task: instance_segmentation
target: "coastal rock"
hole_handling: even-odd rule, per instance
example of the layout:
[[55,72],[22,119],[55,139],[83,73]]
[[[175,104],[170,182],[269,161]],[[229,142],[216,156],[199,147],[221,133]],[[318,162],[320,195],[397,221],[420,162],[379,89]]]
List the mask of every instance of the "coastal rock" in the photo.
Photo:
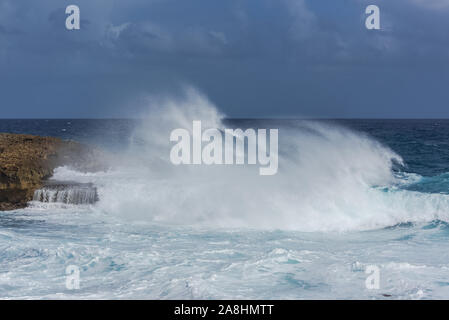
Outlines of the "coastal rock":
[[105,170],[106,168],[102,160],[104,156],[100,150],[72,141],[66,141],[58,138],[16,134],[0,133],[0,210],[5,211],[25,207],[28,201],[32,200],[34,191],[42,187],[44,180],[52,176],[53,170],[57,167],[65,165],[81,171],[90,172]]

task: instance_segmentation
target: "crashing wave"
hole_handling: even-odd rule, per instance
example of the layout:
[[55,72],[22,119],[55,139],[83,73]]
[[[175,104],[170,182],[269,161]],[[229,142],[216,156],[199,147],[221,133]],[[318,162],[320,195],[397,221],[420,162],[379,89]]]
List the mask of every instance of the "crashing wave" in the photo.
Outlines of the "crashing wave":
[[403,161],[399,155],[369,136],[328,122],[299,120],[270,122],[248,121],[242,127],[242,122],[233,124],[244,129],[256,126],[268,126],[272,128],[274,123],[279,124],[279,172],[273,176],[259,176],[253,171],[258,169],[247,165],[219,166],[174,166],[170,161],[170,132],[176,128],[190,128],[193,120],[201,120],[206,127],[223,129],[232,125],[232,121],[226,121],[212,103],[194,90],[188,90],[185,99],[156,101],[155,106],[136,129],[128,149],[117,157],[114,169],[107,173],[85,175],[63,167],[56,170],[55,179],[74,180],[85,183],[94,183],[98,188],[100,199],[96,207],[102,211],[128,220],[147,221],[160,223],[229,228],[253,228],[310,231],[333,231],[362,230],[386,227],[403,222],[431,221],[435,219],[449,222],[449,196],[435,193],[430,194],[405,189],[417,179],[398,174],[402,167]]

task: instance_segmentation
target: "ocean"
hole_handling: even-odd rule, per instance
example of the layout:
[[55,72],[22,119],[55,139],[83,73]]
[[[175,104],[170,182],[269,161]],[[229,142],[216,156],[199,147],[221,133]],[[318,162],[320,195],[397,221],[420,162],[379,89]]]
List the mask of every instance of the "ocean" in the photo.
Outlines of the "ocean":
[[[449,299],[449,120],[242,120],[222,119],[217,112],[203,112],[202,117],[217,125],[244,128],[279,128],[279,172],[273,176],[259,176],[254,166],[175,166],[167,163],[169,139],[168,128],[187,122],[169,113],[152,120],[84,120],[78,119],[0,120],[0,132],[21,133],[60,137],[98,146],[108,151],[111,167],[107,172],[89,173],[79,172],[67,167],[56,168],[53,180],[94,184],[98,192],[98,201],[92,204],[77,204],[30,202],[28,208],[0,213],[0,298],[85,299],[420,299]],[[67,285],[67,266],[79,267],[79,290]],[[378,286],[369,286],[373,275],[377,276]]]

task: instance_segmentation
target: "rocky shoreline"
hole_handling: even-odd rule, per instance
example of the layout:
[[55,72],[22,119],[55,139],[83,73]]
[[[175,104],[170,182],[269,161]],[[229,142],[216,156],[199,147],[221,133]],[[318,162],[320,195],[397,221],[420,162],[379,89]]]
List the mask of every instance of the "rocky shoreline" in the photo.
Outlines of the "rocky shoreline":
[[51,177],[55,168],[64,165],[73,167],[75,169],[87,172],[93,172],[107,169],[104,164],[104,154],[98,149],[72,141],[51,137],[44,137],[29,135],[18,134],[0,133],[0,211],[12,210],[26,207],[28,201],[32,200],[34,191],[42,187],[45,180]]

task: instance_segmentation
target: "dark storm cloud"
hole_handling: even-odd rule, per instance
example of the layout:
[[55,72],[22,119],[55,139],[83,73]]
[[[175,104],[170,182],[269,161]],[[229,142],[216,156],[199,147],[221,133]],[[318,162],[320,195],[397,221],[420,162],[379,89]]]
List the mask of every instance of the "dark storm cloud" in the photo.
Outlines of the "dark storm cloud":
[[2,25],[0,25],[0,34],[7,35],[19,35],[23,32],[18,29],[10,29]]
[[[244,117],[294,116],[329,117],[449,117],[448,101],[449,59],[449,0],[350,1],[336,0],[248,0],[210,1],[139,0],[123,1],[99,0],[57,1],[53,0],[31,1],[0,0],[0,96],[2,117],[85,117],[136,116],[141,106],[137,102],[144,95],[154,93],[176,94],[180,85],[186,83],[197,87],[230,116]],[[65,30],[65,6],[76,3],[81,9],[81,31]],[[376,3],[381,9],[381,30],[375,31],[365,29],[365,7]]]

